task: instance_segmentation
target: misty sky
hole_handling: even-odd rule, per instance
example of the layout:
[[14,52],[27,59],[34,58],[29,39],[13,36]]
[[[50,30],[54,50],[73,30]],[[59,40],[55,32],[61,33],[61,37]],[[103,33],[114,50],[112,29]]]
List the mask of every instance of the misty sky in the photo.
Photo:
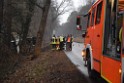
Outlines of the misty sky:
[[[86,5],[87,0],[72,0],[73,2],[73,10],[74,10],[78,11],[79,7]],[[63,14],[65,15],[60,16],[61,22],[60,20],[60,24],[65,23],[71,11],[70,12]],[[61,2],[61,0],[57,0],[60,2]]]

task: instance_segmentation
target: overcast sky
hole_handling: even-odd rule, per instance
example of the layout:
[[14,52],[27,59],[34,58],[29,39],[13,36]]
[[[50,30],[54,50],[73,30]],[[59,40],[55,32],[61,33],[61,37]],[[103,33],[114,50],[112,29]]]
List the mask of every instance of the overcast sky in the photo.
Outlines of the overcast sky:
[[86,5],[86,1],[88,0],[72,0],[73,2],[73,4],[76,10],[78,9],[76,8],[80,8],[78,7],[82,6]]
[[[74,9],[73,7],[73,9],[77,11],[78,11],[78,8],[82,6],[86,5],[87,0],[72,0],[73,2]],[[69,15],[71,11],[70,12],[63,14],[65,15],[60,16],[61,22],[60,20],[60,24],[65,23],[66,22]],[[61,0],[57,0],[60,2],[61,2]]]

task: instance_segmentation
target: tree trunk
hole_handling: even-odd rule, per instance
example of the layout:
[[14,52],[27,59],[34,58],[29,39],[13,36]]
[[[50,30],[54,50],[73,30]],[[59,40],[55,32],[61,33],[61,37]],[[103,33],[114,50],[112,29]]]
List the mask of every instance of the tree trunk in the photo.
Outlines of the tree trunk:
[[41,51],[42,43],[44,31],[47,23],[47,19],[48,15],[51,2],[51,0],[46,0],[45,2],[45,6],[44,6],[41,20],[39,29],[37,34],[37,38],[35,48],[35,55],[34,53],[35,57],[36,57],[40,55]]
[[5,32],[5,40],[8,47],[10,47],[10,43],[11,37],[10,38],[11,32],[11,24],[12,18],[11,11],[12,13],[11,6],[11,0],[4,0],[4,13],[3,18],[4,26],[5,30],[4,28]]
[[1,29],[3,22],[3,0],[0,2],[0,31],[1,33]]

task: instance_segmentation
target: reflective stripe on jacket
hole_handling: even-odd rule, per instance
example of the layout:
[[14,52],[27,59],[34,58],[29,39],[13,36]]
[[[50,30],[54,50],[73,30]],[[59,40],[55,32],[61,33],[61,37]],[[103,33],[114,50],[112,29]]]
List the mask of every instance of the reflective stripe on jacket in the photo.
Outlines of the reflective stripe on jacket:
[[56,38],[54,37],[52,37],[52,44],[56,44],[56,40],[55,42]]
[[63,42],[63,38],[65,37],[61,36],[60,37],[60,42]]
[[57,42],[56,40],[56,44],[60,44],[60,38],[56,38]]
[[67,40],[67,42],[71,42],[71,37],[68,37]]

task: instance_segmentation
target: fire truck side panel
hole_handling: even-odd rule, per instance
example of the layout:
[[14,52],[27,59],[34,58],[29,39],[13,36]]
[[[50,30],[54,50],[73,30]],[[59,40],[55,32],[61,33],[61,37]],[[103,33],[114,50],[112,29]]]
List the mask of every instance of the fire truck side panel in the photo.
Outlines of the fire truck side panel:
[[[88,45],[89,46],[90,45],[91,47],[93,38],[94,33],[92,28],[90,27],[91,23],[90,25],[91,21],[91,14],[89,14],[89,23],[87,25],[87,33],[85,39],[85,45],[87,46]],[[90,50],[92,49],[87,48]],[[92,11],[88,12],[91,13],[91,12]]]
[[103,77],[113,83],[120,83],[121,78],[120,80],[121,76],[121,73],[120,75],[119,70],[121,66],[120,67],[121,62],[118,61],[105,56],[102,56],[102,62],[101,60],[102,65],[101,63],[102,69],[101,67],[102,74],[101,72],[102,77]]
[[[102,55],[101,58],[101,76],[109,82],[112,83],[121,83],[121,72],[120,74],[119,69],[121,69],[121,61],[119,60],[117,60],[113,58],[106,55]],[[105,10],[105,13],[103,14],[106,14],[106,7],[108,6],[104,6]],[[105,34],[107,34],[103,31],[104,34],[103,35],[103,37],[104,37]],[[105,27],[105,25],[104,24],[104,29],[107,28],[109,27]],[[105,15],[105,22],[106,20],[106,16],[108,15]],[[109,39],[105,39],[103,38],[103,41],[104,40],[108,40]],[[104,41],[103,44],[104,46]]]
[[[103,30],[102,32],[103,28],[104,16],[104,12],[103,5],[104,7],[104,3],[102,0],[97,3],[96,4],[96,9],[97,7],[96,14],[96,18],[94,22],[95,22],[94,25],[94,33],[93,48],[93,61],[94,69],[98,72],[100,73],[101,71],[101,61],[100,57],[101,59],[102,47],[102,38]],[[101,14],[99,19],[98,16],[99,18],[98,13],[102,13]]]
[[87,34],[85,40],[85,42],[88,42],[85,44],[92,44],[91,40],[92,41],[91,37],[92,39],[93,37],[93,30],[89,28],[87,30]]
[[100,72],[101,71],[100,68],[101,70],[100,62],[93,58],[93,68],[95,71]]

